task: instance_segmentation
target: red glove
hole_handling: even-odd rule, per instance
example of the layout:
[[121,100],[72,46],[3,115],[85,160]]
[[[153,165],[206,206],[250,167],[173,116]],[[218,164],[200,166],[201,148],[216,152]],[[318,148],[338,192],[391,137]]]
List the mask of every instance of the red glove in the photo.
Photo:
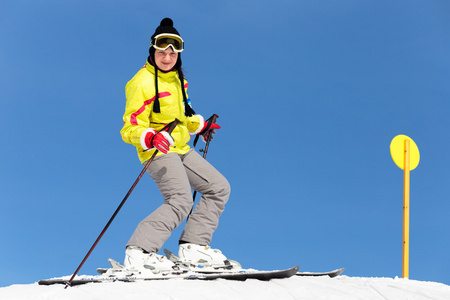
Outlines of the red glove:
[[200,134],[199,132],[201,138],[205,143],[208,139],[210,134],[211,136],[210,138],[212,141],[213,137],[212,135],[216,133],[215,130],[215,129],[219,129],[221,128],[218,124],[214,123],[211,124],[208,130],[206,130],[207,126],[208,126],[208,122],[205,122],[204,126],[200,132]]
[[174,141],[170,134],[168,132],[164,131],[160,132],[156,132],[156,131],[151,129],[150,131],[144,132],[145,136],[143,137],[144,139],[145,146],[144,150],[148,150],[153,147],[165,154],[170,150],[170,145],[174,146]]

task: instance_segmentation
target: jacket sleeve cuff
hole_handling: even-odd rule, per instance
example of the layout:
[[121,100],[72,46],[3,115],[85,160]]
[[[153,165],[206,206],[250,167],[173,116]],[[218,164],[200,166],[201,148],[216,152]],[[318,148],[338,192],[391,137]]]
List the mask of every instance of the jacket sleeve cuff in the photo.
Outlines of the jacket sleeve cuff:
[[193,132],[192,131],[192,135],[195,135],[201,132],[203,129],[205,125],[205,123],[204,118],[200,115],[195,115],[199,120],[199,125],[197,129]]
[[140,137],[140,141],[141,147],[145,150],[150,150],[150,148],[148,148],[146,144],[145,138],[146,138],[147,133],[152,133],[154,136],[156,133],[155,129],[149,128],[142,133]]

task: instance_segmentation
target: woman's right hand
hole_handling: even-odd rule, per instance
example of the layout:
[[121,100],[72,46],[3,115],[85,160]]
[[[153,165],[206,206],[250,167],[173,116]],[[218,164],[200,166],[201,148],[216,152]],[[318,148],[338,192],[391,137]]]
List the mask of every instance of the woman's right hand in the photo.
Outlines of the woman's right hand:
[[153,148],[153,147],[165,154],[170,150],[170,145],[174,146],[174,141],[170,134],[166,131],[158,132],[151,131],[146,133],[145,139],[145,145],[146,145],[148,149]]

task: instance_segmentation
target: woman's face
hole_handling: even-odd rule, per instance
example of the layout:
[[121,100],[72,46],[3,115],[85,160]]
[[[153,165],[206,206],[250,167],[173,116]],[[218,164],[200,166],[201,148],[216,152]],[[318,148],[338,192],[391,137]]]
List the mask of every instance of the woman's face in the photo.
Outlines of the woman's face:
[[172,47],[169,47],[165,50],[161,50],[155,49],[155,62],[158,68],[163,71],[168,71],[172,70],[176,63],[178,58],[178,53],[173,51]]

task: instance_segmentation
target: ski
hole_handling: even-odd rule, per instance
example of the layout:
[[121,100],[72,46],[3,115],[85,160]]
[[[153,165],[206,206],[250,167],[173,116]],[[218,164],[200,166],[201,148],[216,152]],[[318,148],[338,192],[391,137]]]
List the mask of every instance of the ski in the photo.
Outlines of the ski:
[[[233,270],[228,267],[230,266],[227,262],[224,269],[218,268],[201,268],[197,271],[190,268],[185,265],[177,264],[175,270],[162,272],[155,274],[149,270],[140,270],[128,269],[116,261],[110,258],[109,261],[111,268],[98,268],[97,272],[101,274],[96,276],[84,276],[76,278],[69,284],[73,286],[89,283],[99,283],[120,281],[125,282],[130,282],[156,280],[178,279],[197,280],[209,280],[222,279],[242,281],[249,279],[254,279],[266,281],[273,279],[279,279],[292,277],[298,272],[299,268],[298,266],[283,270],[263,271],[248,269],[237,269]],[[38,281],[39,285],[66,284],[70,281],[65,278],[55,278]],[[172,260],[179,262],[179,259],[169,251],[167,251]]]
[[[214,266],[206,267],[196,266],[190,265],[184,262],[177,256],[173,253],[167,249],[164,249],[164,253],[166,254],[166,257],[177,265],[186,267],[194,271],[201,273],[216,273],[220,272],[222,273],[229,272],[231,273],[238,269],[242,268],[238,262],[231,260],[226,260],[222,266]],[[309,276],[313,277],[324,276],[328,276],[331,278],[335,277],[341,274],[346,268],[341,268],[332,271],[324,272],[297,272],[296,275],[299,276]]]
[[[110,268],[98,268],[97,271],[100,275],[94,276],[79,276],[70,282],[70,286],[75,286],[90,283],[103,283],[120,281],[123,282],[131,282],[157,280],[179,279],[194,280],[210,280],[221,279],[243,281],[250,279],[255,279],[265,281],[276,279],[288,278],[294,276],[328,276],[332,278],[341,274],[345,270],[342,268],[327,272],[299,272],[299,266],[283,270],[262,271],[251,269],[242,269],[240,263],[230,260],[224,261],[224,265],[206,266],[191,265],[182,261],[175,255],[171,252],[165,249],[164,251],[169,259],[176,264],[176,268],[172,271],[162,272],[155,274],[148,270],[141,270],[127,269],[120,263],[112,259],[108,260],[111,266]],[[40,285],[44,285],[63,284],[68,285],[69,281],[68,277],[57,278],[41,280],[37,283]]]
[[[210,274],[188,271],[181,271],[180,273],[154,274],[147,276],[139,274],[129,276],[117,277],[110,277],[101,275],[97,276],[76,278],[71,282],[71,286],[81,285],[88,283],[100,283],[121,281],[124,282],[130,282],[173,279],[178,278],[189,280],[207,280],[224,279],[229,280],[244,281],[248,279],[255,279],[265,281],[273,279],[279,279],[292,277],[298,272],[299,268],[298,266],[283,270],[266,271],[248,270],[243,270],[232,273],[229,272],[225,273],[210,273]],[[41,280],[37,283],[40,285],[67,284],[68,280],[64,278],[55,278],[51,279]]]
[[301,276],[309,276],[313,277],[324,276],[328,276],[331,278],[335,277],[343,273],[345,269],[346,268],[342,268],[327,272],[298,272],[294,275]]
[[197,278],[187,277],[187,279],[198,279],[207,280],[222,279],[233,280],[244,281],[248,279],[255,279],[263,281],[268,281],[274,279],[279,279],[288,278],[294,276],[298,271],[300,267],[296,266],[291,268],[283,270],[265,271],[246,270],[238,271],[234,273],[224,272],[226,273],[212,273],[210,274],[198,273]]

